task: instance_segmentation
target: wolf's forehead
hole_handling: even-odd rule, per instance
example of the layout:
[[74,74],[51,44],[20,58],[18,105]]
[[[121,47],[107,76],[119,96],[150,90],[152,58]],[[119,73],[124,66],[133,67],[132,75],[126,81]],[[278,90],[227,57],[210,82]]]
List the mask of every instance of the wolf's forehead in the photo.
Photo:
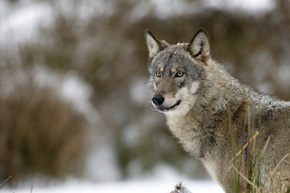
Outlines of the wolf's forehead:
[[177,49],[166,49],[160,52],[156,57],[153,63],[154,63],[155,68],[162,68],[162,69],[166,68],[181,67],[193,62],[193,61],[188,52],[181,48]]

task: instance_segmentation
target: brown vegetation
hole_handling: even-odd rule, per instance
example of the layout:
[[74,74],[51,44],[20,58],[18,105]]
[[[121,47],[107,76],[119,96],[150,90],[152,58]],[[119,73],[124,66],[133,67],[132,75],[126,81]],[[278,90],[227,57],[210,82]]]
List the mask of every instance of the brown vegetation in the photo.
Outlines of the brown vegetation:
[[82,157],[84,153],[85,138],[85,122],[84,117],[74,111],[70,104],[64,102],[49,89],[22,88],[26,92],[17,93],[13,96],[5,97],[0,97],[0,181],[4,181],[8,176],[13,175],[12,182],[18,179],[22,179],[36,175],[42,175],[59,178],[63,177],[69,173],[79,175],[81,171]]
[[[154,11],[151,1],[141,1],[151,7],[151,12],[143,17],[132,21],[128,19],[128,14],[137,6],[139,1],[134,1],[120,0],[113,3],[116,7],[112,14],[100,16],[97,12],[88,19],[81,19],[74,13],[66,14],[58,6],[58,1],[52,1],[51,5],[55,7],[55,16],[53,24],[48,28],[42,28],[40,38],[14,49],[0,48],[0,76],[1,80],[22,68],[24,72],[24,79],[28,80],[33,69],[39,65],[44,66],[53,72],[64,75],[69,72],[73,72],[92,88],[91,104],[98,111],[100,116],[93,127],[98,140],[102,143],[111,143],[116,153],[122,176],[127,177],[131,175],[130,168],[133,162],[143,171],[150,171],[158,163],[163,162],[174,166],[192,176],[204,176],[204,172],[196,165],[194,160],[185,155],[172,138],[167,130],[163,120],[155,114],[146,102],[150,101],[150,94],[145,93],[143,98],[136,102],[132,96],[133,84],[139,80],[142,88],[146,87],[147,71],[147,51],[144,39],[144,30],[149,27],[155,34],[171,43],[182,42],[188,42],[197,28],[204,27],[211,36],[211,49],[215,59],[219,59],[233,74],[244,82],[250,84],[264,92],[275,95],[286,100],[290,100],[289,83],[289,75],[280,76],[282,72],[289,68],[290,62],[289,54],[290,46],[289,32],[290,28],[289,2],[281,0],[276,1],[276,7],[270,12],[262,13],[258,15],[251,15],[241,12],[207,9],[198,12],[164,18],[158,17]],[[39,173],[52,176],[58,176],[67,175],[66,171],[78,170],[82,159],[85,136],[86,119],[49,88],[29,87],[25,86],[20,83],[16,93],[0,99],[0,181],[4,181],[9,175],[24,176],[30,173]],[[127,141],[126,134],[128,130],[136,133],[134,142]],[[82,1],[73,1],[75,12]],[[1,94],[4,85],[0,83]]]

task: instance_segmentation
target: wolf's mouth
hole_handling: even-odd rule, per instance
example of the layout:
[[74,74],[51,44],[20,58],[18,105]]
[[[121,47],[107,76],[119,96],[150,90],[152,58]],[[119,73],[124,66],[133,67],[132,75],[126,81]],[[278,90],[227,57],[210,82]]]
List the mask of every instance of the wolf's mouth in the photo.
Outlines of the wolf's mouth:
[[163,107],[161,106],[157,107],[158,110],[164,112],[169,111],[176,107],[176,106],[180,105],[181,101],[182,100],[178,100],[173,106],[169,107]]

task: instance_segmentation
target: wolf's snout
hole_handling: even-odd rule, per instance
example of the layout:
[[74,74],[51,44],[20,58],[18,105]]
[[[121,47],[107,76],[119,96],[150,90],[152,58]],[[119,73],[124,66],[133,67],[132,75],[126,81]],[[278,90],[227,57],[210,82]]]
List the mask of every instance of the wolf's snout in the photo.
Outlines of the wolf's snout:
[[163,96],[159,94],[155,94],[152,99],[152,102],[157,106],[161,106],[162,105],[164,101],[164,97]]

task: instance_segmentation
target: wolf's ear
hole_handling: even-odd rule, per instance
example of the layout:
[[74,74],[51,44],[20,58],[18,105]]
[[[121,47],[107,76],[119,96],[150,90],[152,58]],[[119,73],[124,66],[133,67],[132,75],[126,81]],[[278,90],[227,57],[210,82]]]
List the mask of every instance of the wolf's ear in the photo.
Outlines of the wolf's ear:
[[199,29],[189,44],[188,43],[187,50],[190,52],[193,57],[202,60],[204,60],[210,56],[210,51],[209,39],[206,31],[202,28],[200,29]]
[[145,32],[145,36],[146,42],[149,52],[149,57],[152,58],[160,51],[162,50],[169,45],[166,41],[162,40],[159,40],[150,30],[146,29]]

